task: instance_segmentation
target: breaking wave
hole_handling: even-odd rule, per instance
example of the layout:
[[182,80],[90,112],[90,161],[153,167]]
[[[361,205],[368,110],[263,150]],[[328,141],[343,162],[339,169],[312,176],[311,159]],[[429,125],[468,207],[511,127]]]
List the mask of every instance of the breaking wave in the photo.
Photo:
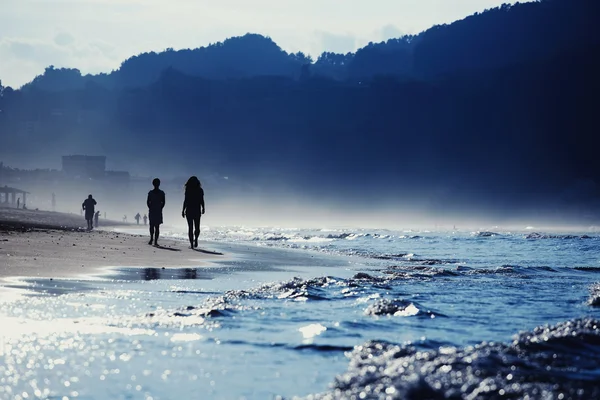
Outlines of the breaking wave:
[[460,348],[451,346],[441,346],[434,350],[421,350],[415,345],[397,345],[385,342],[371,341],[357,347],[349,354],[350,362],[348,371],[336,378],[330,391],[306,397],[313,400],[340,399],[503,399],[591,399],[600,397],[600,322],[592,319],[578,319],[551,326],[539,327],[530,332],[519,333],[510,344],[482,342],[478,345]]

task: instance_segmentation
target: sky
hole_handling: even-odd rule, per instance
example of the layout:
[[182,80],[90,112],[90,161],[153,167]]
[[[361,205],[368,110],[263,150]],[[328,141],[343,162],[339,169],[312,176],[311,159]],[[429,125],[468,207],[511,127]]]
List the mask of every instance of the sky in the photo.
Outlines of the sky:
[[406,34],[416,34],[436,24],[449,23],[480,11],[515,1],[500,0],[244,0],[0,0],[0,79],[4,86],[19,87],[43,72],[46,66],[77,68],[83,73],[109,72],[118,68],[123,61],[133,55],[148,51],[161,51],[167,48],[196,48],[250,32],[270,36],[280,47],[289,52],[303,51],[316,58],[323,51],[345,52],[354,51],[371,41],[377,42]]

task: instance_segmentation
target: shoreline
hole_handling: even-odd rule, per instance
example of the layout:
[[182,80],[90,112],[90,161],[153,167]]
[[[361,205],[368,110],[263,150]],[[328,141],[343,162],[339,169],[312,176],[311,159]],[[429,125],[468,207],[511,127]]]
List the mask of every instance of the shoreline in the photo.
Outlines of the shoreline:
[[[252,275],[252,279],[260,281],[271,276],[318,275],[330,268],[348,267],[348,259],[342,256],[308,254],[301,250],[268,248],[228,242],[209,242],[201,240],[197,249],[190,249],[187,241],[167,237],[159,240],[160,247],[148,245],[148,235],[125,233],[118,229],[132,226],[123,224],[111,227],[103,227],[89,232],[76,227],[72,219],[64,218],[64,214],[36,211],[33,215],[52,220],[53,225],[37,223],[33,225],[22,210],[12,210],[8,213],[3,209],[0,213],[0,290],[25,289],[36,291],[44,286],[49,289],[51,280],[60,281],[113,280],[136,281],[160,279],[214,279],[220,276],[243,273]],[[10,214],[11,220],[5,217]]]
[[89,232],[81,227],[83,219],[78,216],[54,212],[7,209],[0,209],[0,282],[8,277],[55,278],[67,278],[100,275],[106,267],[161,267],[169,268],[202,267],[217,259],[226,259],[223,254],[200,249],[192,250],[184,242],[167,238],[159,239],[159,246],[148,246],[148,236],[128,234],[109,230],[130,225],[112,224]]
[[189,249],[184,242],[166,238],[159,241],[159,246],[147,245],[148,236],[134,235],[106,230],[98,230],[90,232],[40,228],[24,232],[18,231],[0,231],[0,278],[21,276],[54,278],[101,274],[102,270],[108,267],[125,267],[168,268],[201,267],[216,259],[224,259],[223,253]]
[[[86,226],[86,222],[83,216],[71,213],[66,213],[54,211],[19,209],[0,207],[0,234],[12,231],[28,232],[36,230],[50,230],[73,231],[87,231]],[[132,226],[129,224],[112,220],[101,220],[102,222],[99,229],[128,226]]]

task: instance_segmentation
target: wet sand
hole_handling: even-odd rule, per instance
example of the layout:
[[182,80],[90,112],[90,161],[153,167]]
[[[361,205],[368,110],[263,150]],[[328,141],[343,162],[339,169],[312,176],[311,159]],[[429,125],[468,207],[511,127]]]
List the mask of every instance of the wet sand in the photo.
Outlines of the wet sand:
[[[199,249],[189,249],[187,241],[172,239],[159,239],[159,247],[148,245],[149,235],[133,234],[138,229],[135,225],[120,224],[88,232],[78,226],[82,219],[72,215],[39,211],[33,214],[17,210],[0,209],[0,290],[22,289],[55,294],[86,290],[86,281],[99,278],[113,280],[196,279],[212,280],[218,277],[243,274],[245,279],[255,282],[290,279],[295,276],[311,277],[329,271],[338,277],[354,272],[345,270],[350,266],[347,257],[322,254],[313,254],[297,249],[280,249],[225,242],[200,242]],[[132,228],[133,233],[120,232]],[[223,284],[229,285],[227,277]],[[238,282],[236,277],[230,282]],[[215,282],[217,290],[221,286]]]
[[[110,231],[108,227],[89,232],[81,228],[83,220],[79,216],[52,212],[6,209],[0,209],[0,279],[14,276],[29,277],[46,277],[51,278],[93,275],[102,272],[102,267],[142,267],[169,268],[198,267],[209,264],[212,260],[223,259],[223,255],[191,250],[185,242],[165,239],[159,242],[158,247],[148,245],[149,236],[124,234]],[[124,226],[117,223],[113,225]]]

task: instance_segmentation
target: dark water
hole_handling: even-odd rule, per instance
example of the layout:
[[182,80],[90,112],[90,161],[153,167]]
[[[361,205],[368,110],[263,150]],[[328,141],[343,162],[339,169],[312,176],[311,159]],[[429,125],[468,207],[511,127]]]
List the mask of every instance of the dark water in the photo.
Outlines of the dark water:
[[103,281],[34,281],[37,295],[7,300],[0,305],[3,344],[0,360],[0,398],[136,398],[145,399],[197,398],[243,398],[394,399],[539,399],[600,399],[600,238],[593,234],[557,235],[522,233],[467,232],[463,233],[255,229],[214,229],[203,234],[215,241],[210,246],[227,253],[246,245],[252,256],[225,262],[208,271],[204,269],[121,271]]

